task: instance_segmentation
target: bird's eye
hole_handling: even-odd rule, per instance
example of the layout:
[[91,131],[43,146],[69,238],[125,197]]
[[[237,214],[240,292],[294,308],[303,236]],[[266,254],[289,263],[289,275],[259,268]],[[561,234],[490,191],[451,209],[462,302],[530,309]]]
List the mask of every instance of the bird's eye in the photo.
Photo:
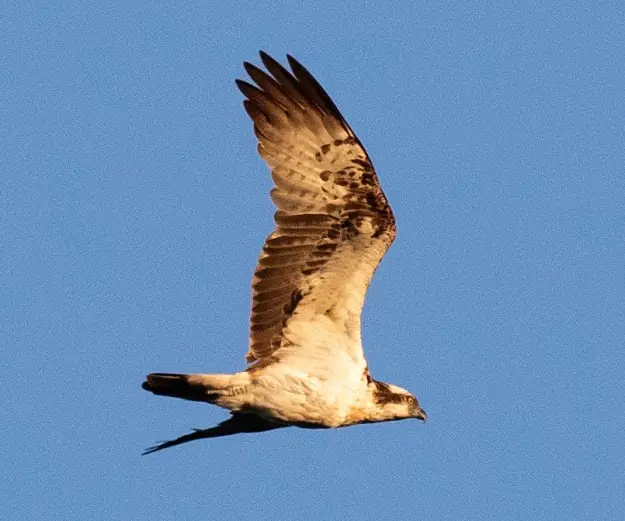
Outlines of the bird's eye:
[[410,396],[409,396],[407,400],[409,404],[414,405],[416,403],[416,399],[414,397]]

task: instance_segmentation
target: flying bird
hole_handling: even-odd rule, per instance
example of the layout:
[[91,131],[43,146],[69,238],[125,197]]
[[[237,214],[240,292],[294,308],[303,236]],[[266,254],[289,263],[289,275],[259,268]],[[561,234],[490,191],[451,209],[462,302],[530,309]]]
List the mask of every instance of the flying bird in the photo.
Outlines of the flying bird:
[[245,61],[244,68],[255,85],[239,79],[235,82],[245,97],[244,106],[254,125],[259,154],[268,163],[275,186],[270,195],[276,207],[275,228],[263,245],[253,277],[250,337],[246,370],[233,374],[149,374],[141,387],[154,394],[210,403],[232,411],[230,417],[213,428],[201,429],[146,449],[146,454],[197,439],[266,431],[291,426],[306,428],[335,428],[358,424],[415,418],[425,421],[427,416],[414,395],[397,386],[374,379],[369,372],[361,341],[361,315],[367,288],[379,263],[397,235],[394,216],[365,149],[324,89],[298,61],[288,55],[290,71],[262,51],[260,55],[265,71]]

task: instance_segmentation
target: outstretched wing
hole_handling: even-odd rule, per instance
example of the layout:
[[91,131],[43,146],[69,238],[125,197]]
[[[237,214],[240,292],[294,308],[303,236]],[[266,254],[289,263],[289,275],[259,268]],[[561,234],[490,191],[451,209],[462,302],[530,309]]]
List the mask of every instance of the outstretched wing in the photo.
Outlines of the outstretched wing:
[[238,79],[237,85],[246,97],[243,105],[254,123],[254,130],[259,142],[258,152],[270,167],[275,186],[270,195],[278,210],[275,215],[276,229],[265,241],[252,282],[253,293],[250,344],[246,359],[250,362],[268,357],[286,341],[296,343],[312,333],[324,336],[324,328],[332,333],[337,327],[354,339],[351,356],[356,359],[364,359],[360,345],[360,317],[367,287],[380,261],[394,239],[396,231],[394,217],[366,151],[326,92],[307,70],[289,55],[290,72],[262,51],[260,56],[268,73],[248,63],[243,64],[256,86]]
[[179,437],[175,439],[159,443],[146,449],[141,455],[146,455],[181,444],[200,439],[219,437],[242,433],[257,433],[275,429],[285,427],[286,425],[267,420],[253,414],[239,413],[232,413],[231,417],[215,426],[208,429],[193,429],[193,432]]

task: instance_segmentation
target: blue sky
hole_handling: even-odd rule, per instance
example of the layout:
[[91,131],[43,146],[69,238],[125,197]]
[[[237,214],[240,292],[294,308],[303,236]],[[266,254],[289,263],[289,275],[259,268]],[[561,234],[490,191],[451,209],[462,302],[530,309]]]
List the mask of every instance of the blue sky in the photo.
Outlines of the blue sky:
[[[188,518],[229,520],[324,519],[522,520],[619,519],[625,509],[623,482],[625,455],[625,167],[624,138],[625,92],[623,6],[614,2],[514,2],[296,3],[223,2],[188,1],[173,5],[157,2],[22,2],[4,8],[0,26],[0,242],[1,463],[0,498],[11,519],[167,520]],[[152,371],[223,372],[241,370],[248,337],[249,282],[262,241],[271,228],[270,180],[234,83],[244,60],[258,61],[259,48],[281,58],[291,52],[319,78],[368,149],[397,218],[400,233],[370,288],[364,314],[364,343],[374,377],[406,387],[420,397],[429,422],[399,422],[320,432],[291,430],[197,442],[141,458],[146,446],[222,420],[226,412],[201,404],[154,397],[139,388],[144,375]]]

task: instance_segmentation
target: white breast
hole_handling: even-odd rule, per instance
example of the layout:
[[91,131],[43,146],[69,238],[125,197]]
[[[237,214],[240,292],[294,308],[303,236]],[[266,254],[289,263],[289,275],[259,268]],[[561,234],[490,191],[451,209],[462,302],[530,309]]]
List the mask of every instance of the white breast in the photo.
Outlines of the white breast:
[[335,428],[345,423],[350,410],[355,403],[362,401],[366,392],[366,382],[363,376],[363,369],[355,364],[348,354],[330,357],[313,352],[307,358],[300,350],[298,355],[294,352],[279,362],[268,366],[255,376],[247,396],[252,407],[265,416],[287,422],[302,423],[312,423]]

